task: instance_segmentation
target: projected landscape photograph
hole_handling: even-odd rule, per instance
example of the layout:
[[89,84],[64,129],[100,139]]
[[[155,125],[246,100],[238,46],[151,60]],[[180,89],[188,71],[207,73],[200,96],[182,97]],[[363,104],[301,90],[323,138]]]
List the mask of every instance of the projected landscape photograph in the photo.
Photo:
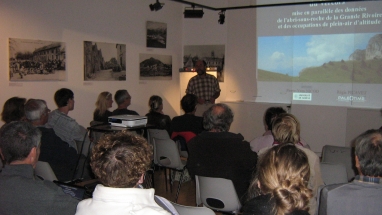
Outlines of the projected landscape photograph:
[[337,83],[355,83],[378,84],[382,83],[382,33],[364,33],[360,34],[314,35],[258,37],[258,81],[299,82],[314,82]]

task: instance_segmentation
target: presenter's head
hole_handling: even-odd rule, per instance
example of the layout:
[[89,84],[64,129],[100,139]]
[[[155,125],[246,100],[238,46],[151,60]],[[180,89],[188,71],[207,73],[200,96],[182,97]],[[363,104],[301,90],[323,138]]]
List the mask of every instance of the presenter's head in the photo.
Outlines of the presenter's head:
[[207,66],[206,62],[203,60],[197,60],[195,64],[195,69],[198,75],[202,75],[206,74],[206,70]]

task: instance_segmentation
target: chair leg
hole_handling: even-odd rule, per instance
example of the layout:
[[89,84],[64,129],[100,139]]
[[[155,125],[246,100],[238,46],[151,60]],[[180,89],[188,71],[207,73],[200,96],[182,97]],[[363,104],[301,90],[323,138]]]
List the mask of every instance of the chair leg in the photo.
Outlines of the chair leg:
[[172,171],[170,168],[169,170],[170,184],[170,193],[172,193],[173,180],[172,175]]
[[178,185],[178,186],[176,197],[175,202],[176,204],[178,199],[181,186],[184,173],[186,167],[184,167],[181,174]]
[[165,180],[166,193],[168,191],[167,184],[168,183],[167,180],[167,168],[164,168]]

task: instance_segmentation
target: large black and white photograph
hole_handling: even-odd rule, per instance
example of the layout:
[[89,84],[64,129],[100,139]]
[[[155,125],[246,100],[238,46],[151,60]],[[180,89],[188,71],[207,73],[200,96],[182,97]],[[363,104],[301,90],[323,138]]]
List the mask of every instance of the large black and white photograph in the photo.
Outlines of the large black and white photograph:
[[166,48],[167,34],[167,24],[165,23],[155,22],[151,21],[147,21],[146,24],[147,33],[146,46],[150,48]]
[[140,80],[171,80],[172,78],[172,57],[171,55],[167,55],[145,54],[140,54],[139,56],[140,68]]
[[110,43],[100,42],[84,41],[84,81],[126,81],[126,45],[124,44]]
[[207,65],[207,71],[217,71],[217,78],[220,82],[224,82],[224,69],[225,49],[225,45],[185,45],[184,48],[184,56],[183,61],[184,65],[184,69],[188,71],[193,71],[194,66],[197,60],[204,60]]
[[65,61],[66,57],[65,50],[65,43],[60,42],[25,39],[9,38],[9,73],[10,81],[62,81],[66,80],[66,68]]

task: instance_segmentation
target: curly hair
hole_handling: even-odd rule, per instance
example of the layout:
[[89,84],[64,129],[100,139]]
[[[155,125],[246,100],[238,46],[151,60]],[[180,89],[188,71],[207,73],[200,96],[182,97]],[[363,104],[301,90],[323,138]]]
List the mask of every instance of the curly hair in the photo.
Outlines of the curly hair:
[[272,126],[272,132],[275,141],[281,144],[284,143],[291,143],[295,144],[299,142],[300,140],[300,124],[297,118],[293,115],[288,113],[283,113],[285,114],[281,114],[273,121]]
[[140,178],[146,171],[149,167],[152,157],[152,148],[143,137],[137,136],[125,130],[114,134],[105,134],[94,147],[92,151],[91,162],[90,164],[94,173],[99,179],[104,186],[119,188],[130,188],[136,186]]
[[[312,196],[312,190],[307,187],[310,174],[308,159],[305,153],[292,144],[282,144],[273,147],[260,157],[257,167],[258,171],[255,178],[251,183],[248,193],[248,198],[252,198],[260,193],[265,194],[270,194],[274,200],[275,203],[274,208],[274,214],[281,215],[293,212],[295,210],[302,210],[309,211],[309,201]],[[258,182],[260,182],[260,190],[258,187]]]

